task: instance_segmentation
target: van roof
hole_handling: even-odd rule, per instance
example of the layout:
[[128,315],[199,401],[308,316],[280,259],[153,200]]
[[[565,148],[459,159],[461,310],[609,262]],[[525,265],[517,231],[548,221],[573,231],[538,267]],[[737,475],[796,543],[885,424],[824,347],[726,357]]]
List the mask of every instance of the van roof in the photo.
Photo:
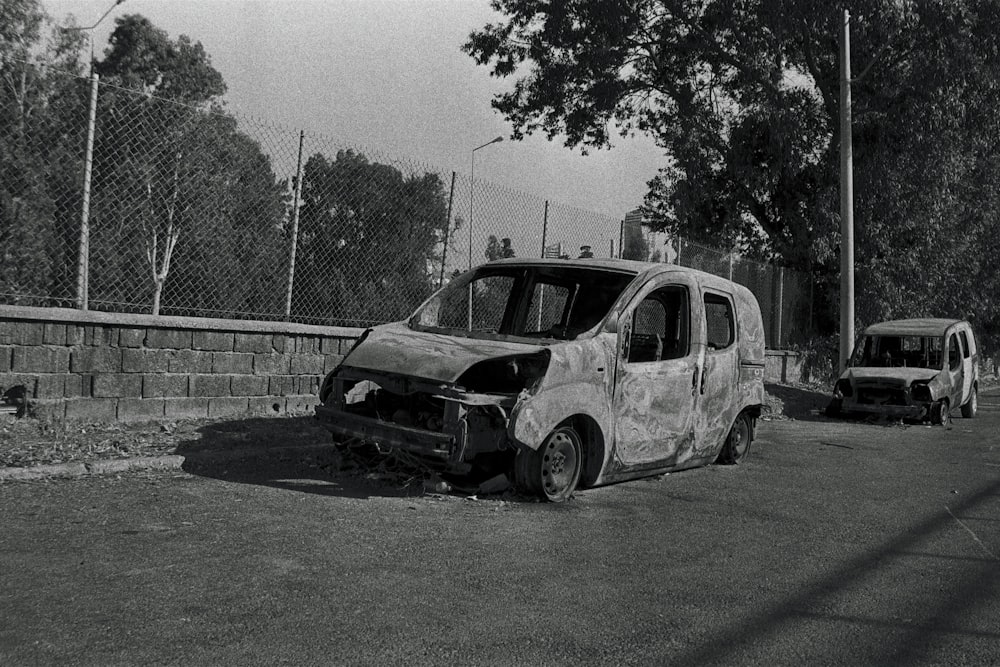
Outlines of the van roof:
[[963,322],[963,320],[940,318],[914,318],[888,321],[874,324],[866,328],[864,332],[865,335],[904,335],[927,336],[941,336],[952,326]]

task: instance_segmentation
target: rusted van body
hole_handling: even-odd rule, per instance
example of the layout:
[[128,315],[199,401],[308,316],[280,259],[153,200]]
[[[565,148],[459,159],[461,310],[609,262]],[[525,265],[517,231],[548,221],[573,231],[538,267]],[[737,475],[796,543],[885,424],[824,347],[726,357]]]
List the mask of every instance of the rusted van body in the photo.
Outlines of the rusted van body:
[[848,366],[835,385],[833,398],[826,412],[832,417],[842,413],[859,413],[930,421],[939,424],[946,422],[953,408],[960,407],[963,417],[974,417],[978,408],[979,354],[971,325],[963,320],[933,318],[918,318],[883,322],[866,327]]
[[554,501],[565,500],[579,484],[589,486],[721,461],[735,464],[747,454],[763,401],[764,334],[758,302],[748,289],[722,278],[679,266],[615,260],[545,260],[507,259],[483,265],[461,276],[428,299],[409,320],[371,328],[323,383],[317,416],[338,442],[364,442],[385,449],[399,448],[421,457],[446,472],[460,473],[487,466],[506,467],[520,488]]

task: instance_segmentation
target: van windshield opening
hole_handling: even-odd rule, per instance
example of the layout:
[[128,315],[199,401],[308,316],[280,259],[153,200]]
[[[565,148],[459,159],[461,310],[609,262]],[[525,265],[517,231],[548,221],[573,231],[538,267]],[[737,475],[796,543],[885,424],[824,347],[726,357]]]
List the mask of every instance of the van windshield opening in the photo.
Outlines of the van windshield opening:
[[942,366],[942,338],[937,336],[891,335],[880,335],[878,336],[866,336],[861,345],[857,349],[851,365],[859,367],[909,367],[941,370]]
[[411,328],[479,338],[510,337],[550,340],[569,340],[589,331],[602,322],[627,286],[635,277],[634,273],[583,267],[522,266],[514,265],[492,266],[487,265],[457,278],[427,301],[408,322]]

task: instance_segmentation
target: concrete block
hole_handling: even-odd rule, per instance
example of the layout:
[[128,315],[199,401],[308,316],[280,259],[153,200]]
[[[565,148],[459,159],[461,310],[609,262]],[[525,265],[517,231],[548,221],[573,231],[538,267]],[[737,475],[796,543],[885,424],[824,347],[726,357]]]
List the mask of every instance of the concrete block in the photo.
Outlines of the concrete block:
[[168,372],[171,361],[175,353],[170,350],[155,350],[126,348],[121,350],[122,358],[122,372],[129,373],[163,373]]
[[324,359],[324,365],[323,374],[325,375],[333,370],[343,361],[344,357],[343,355],[326,355]]
[[66,325],[66,344],[69,346],[80,346],[84,344],[85,334],[85,330],[83,326],[79,325]]
[[321,381],[321,378],[317,376],[300,376],[296,378],[296,389],[295,393],[301,395],[318,395]]
[[142,378],[142,398],[168,397],[187,397],[189,385],[188,376],[183,374],[144,374]]
[[208,399],[200,398],[165,398],[164,403],[165,417],[171,419],[208,418]]
[[152,328],[146,330],[146,336],[144,342],[145,347],[152,348],[160,348],[190,350],[192,347],[192,331],[186,330],[162,329]]
[[80,380],[81,376],[63,373],[64,374],[41,374],[37,376],[36,389],[36,397],[42,399],[61,399],[68,395],[67,390],[67,383],[71,383],[70,385],[74,391],[73,396],[78,397],[82,395],[80,389]]
[[321,339],[319,352],[325,355],[338,354],[340,353],[340,339],[332,337],[325,337]]
[[230,332],[198,331],[193,331],[192,343],[192,347],[197,350],[220,351],[234,351],[234,334]]
[[302,375],[306,374],[315,375],[323,374],[325,367],[325,356],[318,354],[297,354],[291,357],[290,372],[293,375]]
[[66,400],[65,405],[65,419],[70,420],[105,423],[114,422],[117,417],[117,408],[118,398],[83,398],[82,399]]
[[43,323],[35,322],[13,321],[0,320],[0,344],[19,345],[42,345],[44,340],[43,334],[44,330]]
[[207,375],[197,374],[190,376],[189,387],[188,393],[190,397],[215,397],[230,396],[230,376],[226,375]]
[[29,401],[27,413],[29,417],[43,421],[61,421],[65,419],[66,411],[66,402],[61,399],[45,399]]
[[268,393],[272,396],[282,396],[291,395],[296,393],[296,377],[288,375],[276,375],[268,377],[269,383]]
[[272,337],[272,344],[274,352],[282,353],[289,352],[294,349],[294,339],[290,339],[286,334],[274,334]]
[[49,323],[45,323],[43,327],[43,343],[49,345],[53,345],[66,346],[66,330],[67,328],[65,324]]
[[209,418],[247,414],[249,407],[249,402],[247,397],[222,397],[220,398],[210,398],[208,402],[208,412]]
[[211,373],[213,360],[211,352],[187,350],[177,350],[169,361],[168,372],[173,373]]
[[248,413],[261,416],[272,416],[284,413],[284,400],[280,398],[270,397],[250,397],[248,400]]
[[94,374],[92,391],[94,398],[117,398],[121,397],[138,398],[142,397],[143,376],[139,374],[126,374],[122,373],[114,374],[102,374]]
[[121,350],[114,348],[86,348],[72,349],[70,361],[70,370],[75,373],[115,373],[120,372],[122,367]]
[[90,397],[93,381],[93,376],[88,374],[71,374],[65,376],[64,387],[64,396],[68,398],[83,398]]
[[138,348],[142,347],[146,336],[146,329],[142,328],[127,327],[119,329],[119,347],[128,348]]
[[254,360],[253,373],[259,375],[286,375],[290,373],[291,361],[291,355],[287,354],[254,354]]
[[64,373],[70,370],[70,350],[65,347],[45,347],[18,347],[14,349],[11,369],[15,372],[46,373]]
[[37,376],[32,374],[4,373],[0,375],[0,390],[6,391],[14,387],[24,387],[25,395],[30,398],[36,396],[37,384]]
[[340,354],[344,355],[348,354],[358,340],[355,338],[339,338],[340,346]]
[[[236,352],[263,353],[271,353],[274,349],[274,344],[272,334],[246,333],[235,333],[234,349]],[[284,352],[284,349],[278,351]]]
[[11,346],[0,346],[0,372],[8,372],[11,370],[13,351],[15,348]]
[[306,396],[297,395],[293,396],[289,396],[285,398],[285,411],[289,414],[312,414],[319,401],[317,397],[312,395]]
[[297,354],[318,354],[320,351],[320,338],[312,336],[297,336],[295,339],[295,348],[294,352]]
[[216,352],[212,354],[212,372],[218,374],[248,374],[252,373],[253,367],[253,354],[249,353],[221,352]]
[[245,375],[232,375],[230,388],[233,396],[264,396],[268,394],[269,378],[265,376]]
[[110,326],[93,325],[89,325],[84,327],[84,345],[96,347],[116,347],[118,343],[118,329]]
[[133,421],[153,421],[162,419],[165,414],[165,400],[161,398],[138,399],[124,398],[118,402],[117,413],[117,417],[118,421],[132,422]]

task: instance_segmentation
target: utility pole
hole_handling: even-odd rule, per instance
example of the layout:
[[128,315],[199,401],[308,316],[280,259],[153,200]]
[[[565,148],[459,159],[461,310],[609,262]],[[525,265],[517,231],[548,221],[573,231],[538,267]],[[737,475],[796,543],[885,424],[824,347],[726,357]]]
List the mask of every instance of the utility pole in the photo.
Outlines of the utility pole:
[[851,93],[850,38],[850,14],[844,9],[840,37],[840,138],[841,142],[840,209],[841,214],[840,303],[840,373],[844,372],[851,354],[855,336],[854,271],[853,171],[852,144]]

